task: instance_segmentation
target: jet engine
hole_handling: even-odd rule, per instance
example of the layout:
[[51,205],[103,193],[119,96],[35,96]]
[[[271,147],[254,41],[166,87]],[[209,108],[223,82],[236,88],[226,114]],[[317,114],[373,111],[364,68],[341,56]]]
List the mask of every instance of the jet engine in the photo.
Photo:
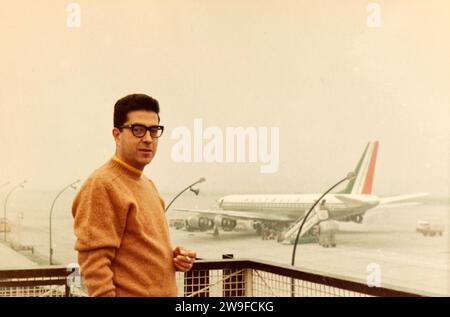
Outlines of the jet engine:
[[351,216],[350,219],[350,220],[359,224],[362,223],[363,219],[363,215],[353,215],[355,216]]
[[200,230],[201,231],[205,231],[214,227],[214,220],[207,217],[197,216],[191,216],[186,220],[186,224],[185,225],[187,230],[190,231]]
[[225,231],[229,231],[233,230],[236,226],[237,225],[237,221],[235,219],[223,217],[224,216],[216,216],[214,219],[214,225],[215,225],[222,228]]

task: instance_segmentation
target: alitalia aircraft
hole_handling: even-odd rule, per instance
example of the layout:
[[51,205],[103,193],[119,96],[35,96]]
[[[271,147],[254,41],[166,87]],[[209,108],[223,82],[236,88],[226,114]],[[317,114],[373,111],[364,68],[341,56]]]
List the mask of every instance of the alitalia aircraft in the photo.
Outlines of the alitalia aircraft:
[[[177,208],[173,210],[196,213],[186,220],[186,230],[207,230],[216,227],[228,231],[236,227],[238,219],[253,221],[253,226],[258,232],[263,227],[276,229],[280,231],[292,227],[302,219],[306,213],[322,194],[288,194],[266,195],[262,194],[254,195],[230,195],[219,198],[217,210],[208,210]],[[380,205],[387,206],[394,206],[417,203],[398,203],[427,195],[427,193],[419,193],[381,198],[371,193],[379,144],[379,141],[368,143],[354,171],[355,176],[341,192],[328,194],[324,197],[326,206],[329,211],[329,217],[338,221],[352,221],[358,223],[362,222],[365,214],[368,210]],[[305,227],[306,231],[316,224],[318,220],[313,220]]]

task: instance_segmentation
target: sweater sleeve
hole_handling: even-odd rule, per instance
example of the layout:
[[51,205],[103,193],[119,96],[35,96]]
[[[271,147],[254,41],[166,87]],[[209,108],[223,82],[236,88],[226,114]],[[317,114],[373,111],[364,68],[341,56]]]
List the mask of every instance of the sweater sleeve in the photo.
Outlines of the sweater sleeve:
[[111,264],[115,257],[117,248],[120,246],[123,233],[125,229],[128,208],[125,204],[121,202],[119,193],[115,193],[112,185],[107,182],[96,179],[88,181],[81,189],[74,201],[72,211],[74,218],[74,230],[77,238],[75,248],[78,252],[78,260],[83,278],[84,283],[90,296],[116,296]]

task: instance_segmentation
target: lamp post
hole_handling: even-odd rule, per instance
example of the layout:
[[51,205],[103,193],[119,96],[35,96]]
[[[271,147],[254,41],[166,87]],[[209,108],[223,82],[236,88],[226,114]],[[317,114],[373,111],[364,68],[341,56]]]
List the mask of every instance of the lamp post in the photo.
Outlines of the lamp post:
[[58,199],[61,194],[69,188],[71,188],[75,190],[76,188],[75,184],[79,183],[80,181],[79,179],[77,180],[69,185],[68,185],[61,190],[57,195],[53,201],[52,205],[51,206],[49,217],[49,264],[52,265],[53,248],[52,247],[52,217],[53,209],[57,199]]
[[6,224],[7,226],[6,217],[7,203],[10,196],[17,188],[21,187],[23,188],[25,183],[28,182],[25,180],[23,181],[12,188],[7,195],[5,199],[4,206],[4,214],[3,218],[4,224],[4,240],[6,243],[6,233],[7,231]]
[[[320,198],[315,201],[310,208],[303,218],[303,220],[298,230],[294,244],[292,255],[291,264],[293,266],[295,265],[296,247],[297,249],[298,240],[302,229],[307,219],[310,214],[314,209],[316,206],[322,199],[325,196],[332,190],[343,182],[349,180],[353,179],[356,175],[354,172],[349,172],[346,177],[342,179],[331,187],[325,192],[320,196]],[[292,278],[291,285],[291,293],[294,298],[295,292],[294,281]]]
[[202,177],[199,180],[188,186],[184,189],[178,194],[173,198],[166,208],[165,211],[168,211],[169,209],[169,208],[176,199],[188,189],[193,192],[197,195],[199,194],[199,189],[193,189],[192,187],[195,185],[206,181],[206,179]]

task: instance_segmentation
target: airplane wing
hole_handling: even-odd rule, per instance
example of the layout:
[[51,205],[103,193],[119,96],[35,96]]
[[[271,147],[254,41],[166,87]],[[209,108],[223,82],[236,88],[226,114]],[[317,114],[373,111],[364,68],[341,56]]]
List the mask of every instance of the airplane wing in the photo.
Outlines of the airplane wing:
[[421,193],[418,193],[410,194],[395,196],[380,198],[380,205],[390,204],[396,202],[403,201],[415,198],[423,197],[428,195],[430,193],[426,193],[425,192]]
[[212,216],[222,216],[231,218],[236,219],[249,220],[270,221],[287,222],[291,222],[295,220],[284,215],[276,215],[268,213],[258,212],[246,212],[242,211],[222,210],[214,210],[194,209],[178,208],[174,208],[173,210],[200,214]]
[[406,202],[402,203],[397,203],[389,204],[379,205],[374,208],[370,210],[370,212],[375,211],[380,209],[391,208],[408,207],[421,205],[423,203],[419,202]]

